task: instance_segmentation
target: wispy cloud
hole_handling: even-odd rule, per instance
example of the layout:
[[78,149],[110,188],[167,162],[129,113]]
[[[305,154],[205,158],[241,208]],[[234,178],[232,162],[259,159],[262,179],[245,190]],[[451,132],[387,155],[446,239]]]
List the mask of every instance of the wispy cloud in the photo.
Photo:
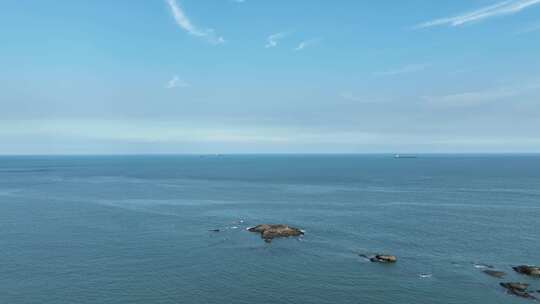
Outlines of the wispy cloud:
[[165,88],[170,89],[171,89],[179,87],[188,87],[189,85],[188,83],[181,79],[176,75],[174,75],[167,83],[165,87]]
[[454,27],[459,26],[493,17],[518,13],[519,12],[536,4],[540,4],[540,0],[507,0],[492,5],[451,17],[437,19],[420,24],[414,27],[417,29],[439,26],[450,26]]
[[185,13],[175,0],[166,0],[167,3],[178,26],[184,30],[191,35],[202,38],[206,40],[212,44],[221,44],[225,42],[224,38],[217,35],[213,29],[200,29],[193,25]]
[[457,93],[439,96],[428,96],[424,97],[425,100],[434,105],[449,106],[473,106],[481,104],[500,101],[509,98],[520,96],[524,96],[529,93],[533,93],[540,88],[540,81],[530,82],[520,85],[504,86],[481,90]]
[[374,73],[375,76],[393,76],[403,74],[416,72],[424,70],[429,66],[426,64],[410,64],[405,66],[385,71],[379,72]]
[[278,33],[272,34],[267,37],[267,42],[265,46],[265,48],[271,48],[276,47],[281,39],[285,38],[285,37],[289,34],[285,32],[282,32]]
[[301,51],[310,46],[314,45],[318,43],[323,39],[320,38],[313,38],[315,39],[311,39],[300,42],[300,44],[293,50],[297,51]]

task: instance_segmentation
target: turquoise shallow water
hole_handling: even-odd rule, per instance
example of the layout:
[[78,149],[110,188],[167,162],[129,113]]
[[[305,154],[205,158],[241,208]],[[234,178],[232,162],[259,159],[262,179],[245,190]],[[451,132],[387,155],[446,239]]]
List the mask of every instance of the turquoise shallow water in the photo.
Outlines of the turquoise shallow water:
[[[416,159],[395,159],[390,155],[226,155],[222,156],[148,156],[0,157],[0,303],[388,303],[523,303],[528,301],[507,295],[498,285],[499,281],[484,274],[474,265],[484,263],[508,272],[506,280],[530,282],[535,289],[540,289],[540,279],[531,279],[512,273],[510,266],[517,264],[540,264],[540,156],[528,155],[423,155]],[[249,226],[265,222],[286,223],[306,229],[305,238],[278,240],[266,245],[258,236],[244,230]],[[357,254],[388,251],[400,259],[396,265],[372,264]],[[223,230],[217,234],[207,230],[216,228]]]

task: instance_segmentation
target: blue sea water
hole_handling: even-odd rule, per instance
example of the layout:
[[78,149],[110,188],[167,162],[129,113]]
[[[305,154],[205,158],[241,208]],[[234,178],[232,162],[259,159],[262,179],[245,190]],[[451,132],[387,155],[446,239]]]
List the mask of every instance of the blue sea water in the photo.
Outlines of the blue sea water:
[[[529,278],[513,273],[510,266],[518,264],[540,264],[540,155],[423,155],[415,159],[395,159],[390,155],[244,155],[194,156],[54,156],[0,157],[0,303],[296,303],[430,303],[524,303],[528,301],[508,295],[499,285],[500,281],[528,281],[535,290],[540,288],[540,279]],[[260,223],[285,223],[305,229],[304,238],[276,239],[269,245],[245,228]],[[359,253],[393,253],[400,259],[393,265],[374,264],[361,257]],[[496,279],[481,273],[483,263],[509,273],[505,279]]]

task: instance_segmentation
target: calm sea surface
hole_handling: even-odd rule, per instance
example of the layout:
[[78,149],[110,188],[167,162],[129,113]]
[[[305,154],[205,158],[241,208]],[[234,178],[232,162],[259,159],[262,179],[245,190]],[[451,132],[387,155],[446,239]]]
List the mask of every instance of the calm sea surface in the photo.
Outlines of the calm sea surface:
[[[540,279],[531,279],[513,273],[510,267],[516,264],[540,264],[540,156],[423,155],[415,159],[395,159],[390,155],[269,155],[265,156],[226,155],[222,156],[146,156],[0,157],[0,303],[221,303],[307,303],[416,303],[525,303],[529,302],[508,295],[497,285],[501,281],[481,273],[481,263],[509,272],[504,280],[530,282],[535,289],[540,289]],[[245,228],[259,223],[285,223],[302,228],[306,233],[302,239],[279,239],[267,244]],[[377,252],[396,254],[400,260],[394,265],[372,264],[357,254]],[[217,234],[209,229],[222,229]]]

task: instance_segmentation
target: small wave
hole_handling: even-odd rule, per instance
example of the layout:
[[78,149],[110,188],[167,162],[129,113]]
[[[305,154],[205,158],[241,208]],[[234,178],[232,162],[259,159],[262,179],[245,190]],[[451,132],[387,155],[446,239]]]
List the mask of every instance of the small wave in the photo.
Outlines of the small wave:
[[540,195],[540,191],[536,189],[524,188],[457,188],[456,191],[461,192],[470,192],[491,193],[499,193],[514,194],[531,195],[536,196]]
[[[310,195],[327,194],[344,191],[354,191],[359,190],[354,187],[352,187],[341,185],[323,185],[301,184],[294,185],[285,185],[280,187],[285,191],[292,193],[305,194]],[[277,188],[281,186],[276,185]]]
[[21,191],[20,189],[8,189],[4,190],[0,190],[0,196],[12,196]]
[[241,225],[245,222],[244,221],[243,219],[239,219],[241,220],[234,221],[231,223],[237,225]]
[[479,269],[489,269],[494,267],[491,265],[480,263],[474,263],[473,266],[474,268]]
[[27,169],[20,169],[17,168],[13,169],[0,169],[0,173],[31,173],[50,172],[54,170],[45,168]]
[[432,274],[423,273],[418,276],[421,278],[431,278],[432,276]]
[[454,203],[431,203],[415,202],[411,202],[393,201],[395,202],[382,203],[378,205],[382,206],[415,207],[437,208],[460,209],[483,209],[487,208],[496,209],[540,209],[540,206],[534,205],[505,205],[483,204],[476,204]]

